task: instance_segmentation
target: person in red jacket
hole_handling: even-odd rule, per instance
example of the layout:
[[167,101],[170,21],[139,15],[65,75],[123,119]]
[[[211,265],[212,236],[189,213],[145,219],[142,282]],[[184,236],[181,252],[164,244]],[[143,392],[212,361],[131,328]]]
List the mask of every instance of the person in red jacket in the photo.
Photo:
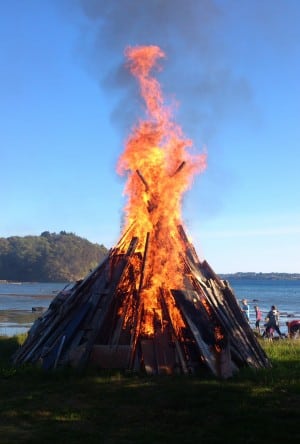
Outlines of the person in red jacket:
[[292,320],[294,321],[286,322],[286,324],[288,328],[288,333],[290,338],[295,338],[295,337],[300,335],[300,320]]

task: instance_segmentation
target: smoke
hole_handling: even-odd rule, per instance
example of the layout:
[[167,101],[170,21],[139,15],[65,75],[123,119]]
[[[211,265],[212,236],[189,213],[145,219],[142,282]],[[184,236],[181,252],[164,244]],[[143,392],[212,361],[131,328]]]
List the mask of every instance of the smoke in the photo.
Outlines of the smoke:
[[81,15],[81,52],[85,57],[88,68],[97,79],[105,91],[115,98],[115,105],[111,112],[112,120],[121,127],[122,133],[132,126],[140,112],[140,100],[135,82],[124,65],[124,50],[127,46],[144,45],[159,45],[167,55],[167,59],[163,63],[163,69],[159,74],[159,79],[162,84],[165,95],[179,102],[178,111],[178,119],[188,134],[202,143],[207,143],[221,121],[229,116],[239,115],[244,103],[250,103],[252,95],[251,89],[245,78],[237,78],[225,61],[222,34],[222,24],[224,13],[215,0],[77,0],[78,11]]

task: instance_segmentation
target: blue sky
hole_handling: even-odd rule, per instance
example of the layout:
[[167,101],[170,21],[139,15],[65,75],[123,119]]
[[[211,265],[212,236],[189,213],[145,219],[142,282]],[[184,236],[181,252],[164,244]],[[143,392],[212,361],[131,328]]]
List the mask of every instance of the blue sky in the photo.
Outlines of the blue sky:
[[127,45],[157,44],[166,52],[167,58],[161,63],[163,70],[158,74],[165,96],[179,101],[175,117],[187,136],[193,139],[196,151],[201,152],[205,145],[208,156],[208,170],[196,178],[191,189],[185,196],[182,215],[186,226],[200,257],[206,259],[217,273],[244,271],[271,272],[300,272],[300,207],[299,203],[300,133],[300,3],[296,0],[124,0],[120,1],[84,0],[0,0],[0,88],[1,204],[0,237],[66,230],[109,247],[114,245],[119,237],[125,199],[123,195],[124,179],[116,175],[116,163],[123,149],[124,142],[141,111],[136,84],[124,68],[123,51]]

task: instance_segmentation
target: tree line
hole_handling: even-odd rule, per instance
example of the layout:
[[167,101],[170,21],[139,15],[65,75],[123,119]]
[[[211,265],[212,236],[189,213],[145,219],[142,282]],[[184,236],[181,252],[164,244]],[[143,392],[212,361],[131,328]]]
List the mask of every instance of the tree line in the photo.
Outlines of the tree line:
[[300,280],[300,273],[268,272],[270,273],[256,272],[235,272],[237,273],[227,274],[219,274],[219,277],[226,280],[233,278],[236,279],[240,279],[259,280],[263,279],[268,280]]
[[59,234],[45,231],[39,236],[23,236],[25,237],[14,236],[6,238],[0,238],[0,280],[27,282],[71,282],[82,278],[101,261],[108,251],[105,246],[93,243],[72,233],[68,233],[62,230]]

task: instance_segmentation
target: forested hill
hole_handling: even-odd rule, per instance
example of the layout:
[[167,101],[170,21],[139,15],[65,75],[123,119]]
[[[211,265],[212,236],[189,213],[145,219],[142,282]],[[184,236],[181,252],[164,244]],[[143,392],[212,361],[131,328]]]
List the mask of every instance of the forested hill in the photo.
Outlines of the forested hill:
[[94,244],[85,239],[75,235],[75,234],[62,231],[58,234],[45,231],[39,236],[28,236],[22,237],[16,236],[5,238],[0,238],[0,280],[4,280],[26,282],[61,282],[74,281],[82,278],[101,261],[108,251],[103,245]]

